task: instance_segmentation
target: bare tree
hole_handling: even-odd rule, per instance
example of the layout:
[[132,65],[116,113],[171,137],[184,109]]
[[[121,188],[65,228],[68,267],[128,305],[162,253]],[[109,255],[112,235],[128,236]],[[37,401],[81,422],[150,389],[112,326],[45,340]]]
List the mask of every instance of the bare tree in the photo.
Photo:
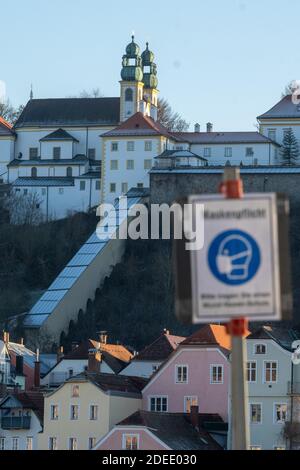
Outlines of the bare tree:
[[25,107],[21,104],[18,108],[14,108],[11,104],[8,98],[7,100],[0,102],[0,116],[2,117],[8,122],[13,125],[17,120],[24,108]]
[[163,98],[158,100],[158,121],[167,128],[170,132],[183,132],[187,131],[189,127],[189,123],[182,118],[178,112],[174,112],[172,108],[167,100]]
[[10,218],[10,222],[15,225],[37,225],[43,222],[44,218],[41,210],[40,205],[42,201],[39,196],[36,192],[31,192],[26,195],[11,191],[9,195],[6,199],[4,203],[4,207],[8,210]]
[[104,96],[101,92],[99,88],[95,88],[89,91],[88,91],[84,89],[77,95],[73,95],[67,97],[69,98],[100,98]]

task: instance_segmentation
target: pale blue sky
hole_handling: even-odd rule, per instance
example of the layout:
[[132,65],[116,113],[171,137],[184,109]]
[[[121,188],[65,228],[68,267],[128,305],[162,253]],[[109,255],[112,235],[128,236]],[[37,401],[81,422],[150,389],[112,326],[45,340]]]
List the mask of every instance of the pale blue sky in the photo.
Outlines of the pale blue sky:
[[122,54],[133,30],[142,49],[147,39],[156,55],[161,95],[192,124],[198,121],[203,129],[206,121],[212,121],[216,130],[253,130],[257,115],[265,111],[279,99],[286,83],[293,79],[300,79],[300,54],[299,31],[300,4],[299,0],[161,0],[157,2],[126,2],[122,0],[16,0],[12,3],[0,0],[1,31],[2,43],[0,57],[0,80],[6,81],[7,93],[14,105],[27,102],[32,81],[36,98],[63,97],[77,94],[83,89],[99,88],[105,96],[118,96]]

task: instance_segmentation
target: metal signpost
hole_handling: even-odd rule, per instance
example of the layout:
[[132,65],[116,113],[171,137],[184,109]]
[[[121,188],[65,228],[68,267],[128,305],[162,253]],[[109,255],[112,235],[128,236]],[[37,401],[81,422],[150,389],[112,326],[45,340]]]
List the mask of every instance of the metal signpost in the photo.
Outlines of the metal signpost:
[[247,358],[245,337],[248,330],[248,319],[258,321],[276,321],[290,318],[292,311],[292,303],[288,233],[289,207],[287,199],[282,195],[262,193],[244,195],[242,182],[238,169],[230,167],[225,169],[220,195],[210,195],[190,196],[187,202],[193,205],[204,204],[204,248],[197,251],[185,251],[185,240],[175,241],[176,303],[176,313],[181,322],[197,324],[211,322],[227,323],[227,330],[232,339],[231,370],[231,413],[232,441],[231,446],[233,450],[249,450],[248,388],[246,378],[246,364]]

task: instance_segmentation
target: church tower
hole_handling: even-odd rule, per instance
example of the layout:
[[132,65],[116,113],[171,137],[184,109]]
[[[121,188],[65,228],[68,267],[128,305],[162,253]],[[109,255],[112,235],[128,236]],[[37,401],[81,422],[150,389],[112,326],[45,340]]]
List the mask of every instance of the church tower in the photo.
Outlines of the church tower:
[[120,121],[123,122],[139,111],[143,112],[143,90],[144,86],[143,79],[142,60],[139,47],[134,40],[134,36],[132,36],[132,41],[126,48],[126,53],[123,57],[121,76],[122,80],[120,81],[121,89],[120,117]]
[[158,84],[157,71],[157,66],[154,62],[155,57],[153,52],[149,50],[149,45],[147,41],[146,46],[146,50],[142,54],[143,77],[144,87],[144,99],[149,103],[150,109],[150,114],[152,118],[156,121],[157,120],[158,92],[157,88]]

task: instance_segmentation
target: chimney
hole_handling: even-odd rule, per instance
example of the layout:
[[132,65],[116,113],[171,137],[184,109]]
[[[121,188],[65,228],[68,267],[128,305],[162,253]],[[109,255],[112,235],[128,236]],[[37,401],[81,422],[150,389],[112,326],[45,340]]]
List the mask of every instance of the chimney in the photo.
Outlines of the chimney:
[[190,416],[190,420],[193,427],[195,428],[199,428],[199,407],[197,406],[191,406]]
[[194,127],[194,132],[196,133],[200,133],[200,124],[198,123],[196,123]]
[[9,332],[4,331],[3,334],[3,340],[6,345],[9,343],[10,339],[10,337]]
[[99,350],[95,349],[90,349],[88,353],[88,367],[87,371],[90,373],[100,373],[100,367],[102,359],[102,355]]
[[108,336],[107,331],[101,331],[97,334],[99,335],[99,339],[100,343],[105,344],[107,344]]
[[23,356],[18,355],[17,357],[16,355],[16,374],[19,375],[23,375],[23,370],[24,360]]
[[211,133],[213,130],[213,124],[209,122],[208,122],[206,126],[207,130],[207,133]]
[[164,333],[165,335],[169,335],[170,333],[171,332],[167,329],[164,329]]
[[60,346],[57,350],[57,362],[58,362],[63,358],[64,354],[64,350],[63,346]]
[[34,386],[35,388],[39,388],[40,386],[40,364],[39,349],[37,349],[36,356],[36,360],[34,366]]
[[74,343],[73,341],[71,346],[72,348],[72,352],[73,352],[77,349],[79,345],[77,341],[76,343],[74,340]]
[[24,338],[20,338],[20,345],[24,346]]

